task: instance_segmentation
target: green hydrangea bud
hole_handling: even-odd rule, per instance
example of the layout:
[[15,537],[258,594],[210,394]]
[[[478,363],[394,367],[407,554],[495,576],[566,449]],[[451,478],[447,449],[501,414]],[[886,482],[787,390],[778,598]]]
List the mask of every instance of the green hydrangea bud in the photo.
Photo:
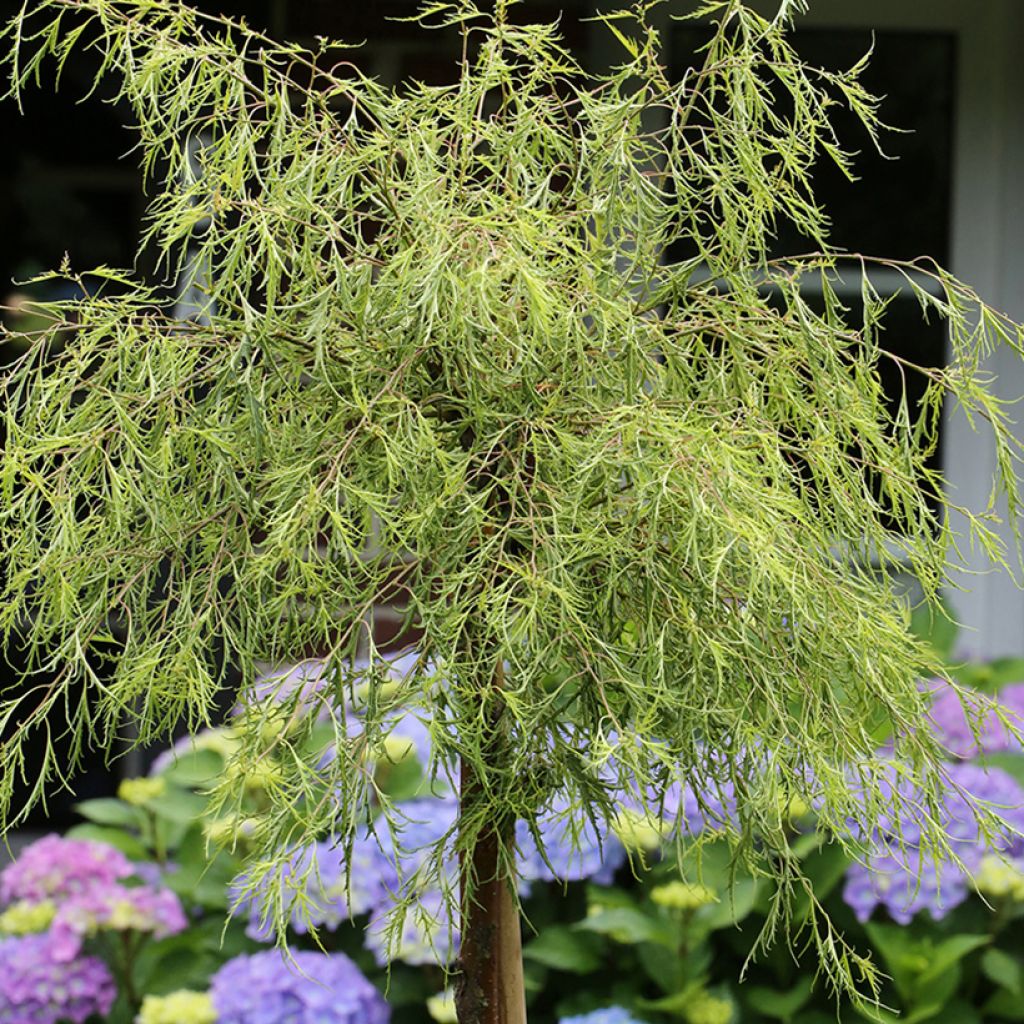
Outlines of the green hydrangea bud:
[[259,826],[259,819],[233,814],[207,822],[203,826],[204,834],[209,841],[216,846],[228,846],[249,840],[256,832]]
[[438,1024],[456,1024],[457,1017],[454,994],[450,989],[427,999],[426,1004],[430,1018]]
[[0,932],[10,935],[22,935],[43,932],[51,925],[57,909],[51,900],[32,901],[24,900],[12,905],[0,915]]
[[983,858],[975,875],[974,880],[978,891],[987,896],[1009,899],[1024,902],[1024,874],[1019,867],[996,856],[989,855]]
[[[387,681],[376,685],[377,699],[382,705],[390,702],[402,687],[403,683],[399,681]],[[360,685],[355,691],[355,704],[364,705],[368,702],[372,685],[368,682]]]
[[140,807],[163,794],[166,790],[166,782],[164,778],[159,776],[151,778],[143,777],[122,780],[116,793],[121,800],[134,806]]
[[409,739],[397,733],[392,733],[384,739],[376,759],[393,765],[403,763],[414,757],[416,753],[415,744]]
[[231,726],[205,729],[194,738],[193,746],[195,750],[208,750],[218,754],[226,761],[236,752],[240,744],[240,740],[237,731]]
[[729,1024],[733,1016],[733,1005],[731,1000],[716,997],[705,991],[696,993],[684,1011],[685,1018],[688,1024]]
[[243,763],[233,759],[227,766],[226,771],[227,778],[233,780],[241,779],[246,792],[272,790],[283,778],[280,768],[270,759],[265,756],[256,760]]
[[209,994],[186,990],[179,990],[164,996],[147,995],[136,1018],[136,1024],[202,1024],[215,1024],[217,1015]]
[[648,852],[656,850],[662,842],[662,823],[651,815],[632,810],[623,810],[616,817],[612,825],[613,830],[624,846],[634,852]]
[[717,901],[717,896],[714,890],[702,884],[677,880],[658,887],[652,890],[650,895],[652,900],[655,904],[676,910],[691,911],[703,906]]

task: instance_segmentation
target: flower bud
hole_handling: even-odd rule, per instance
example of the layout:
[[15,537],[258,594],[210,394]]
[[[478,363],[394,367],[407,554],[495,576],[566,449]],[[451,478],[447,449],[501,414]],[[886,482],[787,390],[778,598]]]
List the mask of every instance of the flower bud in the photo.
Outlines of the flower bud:
[[654,904],[676,910],[691,911],[703,906],[717,901],[716,893],[710,888],[702,884],[677,880],[655,888],[649,893]]
[[42,932],[50,927],[56,912],[56,905],[50,900],[33,901],[23,900],[12,905],[0,915],[0,932],[10,935],[22,935]]
[[181,1024],[186,1021],[190,1024],[214,1024],[217,1016],[210,996],[206,993],[184,990],[179,990],[164,996],[147,995],[144,1000],[140,1012],[136,1018],[136,1024]]
[[118,787],[117,796],[123,801],[133,806],[140,807],[152,800],[164,794],[166,790],[166,781],[162,776],[148,778],[144,777],[123,780]]

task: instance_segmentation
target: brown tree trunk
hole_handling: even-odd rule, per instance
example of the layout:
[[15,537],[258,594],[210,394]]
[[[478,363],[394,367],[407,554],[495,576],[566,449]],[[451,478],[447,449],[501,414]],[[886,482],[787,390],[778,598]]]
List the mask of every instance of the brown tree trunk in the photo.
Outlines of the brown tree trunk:
[[[520,918],[510,881],[500,875],[500,847],[503,842],[514,842],[510,829],[496,828],[480,836],[470,856],[465,856],[461,869],[461,890],[462,908],[460,972],[457,982],[456,1005],[459,1024],[527,1024],[521,946]],[[464,764],[461,778],[462,800],[472,799],[477,785],[471,771]],[[469,877],[475,880],[470,892]]]
[[[456,986],[456,1007],[459,1024],[527,1024],[521,943],[521,925],[512,880],[503,875],[501,851],[514,843],[514,818],[508,817],[480,833],[472,850],[462,854],[460,866],[461,925],[460,970]],[[471,808],[480,791],[480,784],[473,767],[463,760],[460,777],[460,809]],[[500,712],[494,716],[488,758],[497,768],[501,753]],[[496,690],[504,686],[503,670],[500,663],[495,674]]]

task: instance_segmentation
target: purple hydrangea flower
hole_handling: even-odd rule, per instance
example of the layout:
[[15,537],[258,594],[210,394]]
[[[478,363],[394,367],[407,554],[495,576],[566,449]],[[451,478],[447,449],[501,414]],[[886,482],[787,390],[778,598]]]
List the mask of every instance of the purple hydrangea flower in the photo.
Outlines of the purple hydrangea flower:
[[[291,926],[302,934],[311,926],[334,931],[344,921],[363,914],[389,910],[407,882],[415,884],[417,875],[422,871],[436,843],[454,827],[458,804],[452,796],[413,800],[395,807],[393,817],[396,829],[393,834],[381,820],[374,831],[364,827],[352,844],[348,884],[346,888],[345,848],[335,839],[313,843],[295,852],[273,881],[283,883],[285,900],[292,903]],[[241,896],[246,881],[243,875],[232,887],[238,900],[233,913],[249,917],[247,934],[258,941],[270,941],[273,937],[268,923],[260,923],[269,880],[255,893]]]
[[[844,888],[844,899],[861,921],[866,921],[878,906],[883,906],[897,923],[907,923],[923,909],[938,921],[966,898],[970,889],[968,872],[976,871],[985,855],[994,851],[1015,851],[1022,846],[1018,834],[1024,831],[1024,789],[1003,770],[955,762],[947,766],[948,787],[939,813],[939,823],[963,868],[954,863],[936,864],[930,853],[920,848],[922,816],[926,810],[915,798],[915,792],[893,765],[893,791],[900,797],[891,814],[882,817],[870,837],[870,847],[864,862],[849,867]],[[1006,824],[986,841],[981,836],[975,810],[983,803]]]
[[92,1015],[104,1017],[109,1013],[116,995],[116,986],[109,971],[102,961],[93,957],[84,957],[68,962],[57,960],[49,937],[44,934],[0,940],[0,1020],[12,1024],[55,1024],[59,1021],[81,1024]]
[[728,780],[714,780],[708,779],[706,785],[696,787],[691,784],[670,789],[666,795],[664,816],[669,824],[677,823],[681,830],[695,836],[708,832],[726,831],[737,826],[738,818],[737,801],[733,784]]
[[[331,681],[326,672],[326,663],[324,659],[310,658],[295,665],[282,667],[257,678],[244,696],[244,703],[235,706],[235,713],[241,712],[245,706],[275,701],[281,702],[295,700],[301,706],[315,707],[319,713],[324,713],[322,692],[328,687]],[[365,669],[365,663],[356,667]]]
[[885,907],[892,919],[901,924],[908,924],[919,911],[926,910],[934,920],[940,920],[967,897],[968,879],[955,864],[946,862],[937,866],[933,858],[922,855],[919,848],[913,846],[900,850],[875,850],[867,857],[864,863],[854,863],[847,871],[842,898],[863,924],[879,905]]
[[975,716],[974,723],[978,730],[977,737],[973,731],[960,696],[949,684],[937,679],[932,685],[933,701],[928,715],[932,732],[943,746],[954,756],[965,759],[975,757],[982,753],[991,753],[1006,750],[1012,745],[1010,735],[993,710],[989,709],[979,716]]
[[617,1006],[597,1010],[584,1014],[560,1019],[559,1024],[642,1024],[625,1008]]
[[394,846],[393,860],[401,878],[408,879],[425,864],[436,844],[454,831],[458,814],[458,800],[453,796],[446,795],[429,798],[422,798],[406,802],[396,807],[396,828],[390,840],[381,835],[382,844],[387,848],[392,842]]
[[0,902],[7,903],[23,900],[37,902],[46,898],[58,903],[76,896],[98,885],[111,885],[133,874],[133,865],[122,853],[108,845],[87,840],[66,839],[54,834],[46,836],[26,847],[15,862],[0,871]]
[[389,1024],[390,1009],[376,989],[349,958],[340,953],[295,952],[289,962],[278,949],[234,958],[221,967],[211,980],[210,994],[218,1016],[218,1024]]
[[134,887],[98,883],[60,903],[49,932],[54,958],[66,962],[77,956],[85,939],[101,930],[133,931],[150,934],[153,938],[163,938],[184,930],[187,926],[187,920],[178,897],[169,889],[143,885]]
[[[328,663],[325,659],[311,658],[294,665],[280,667],[257,678],[233,711],[237,714],[244,710],[245,706],[273,701],[296,701],[298,705],[317,710],[317,714],[326,714],[324,692],[335,683],[328,671]],[[379,656],[373,666],[376,674],[381,674],[385,682],[401,682],[415,670],[421,656],[415,649]],[[369,677],[371,665],[366,658],[358,658],[350,663],[349,670],[357,677]],[[429,674],[436,671],[431,662],[426,669]]]

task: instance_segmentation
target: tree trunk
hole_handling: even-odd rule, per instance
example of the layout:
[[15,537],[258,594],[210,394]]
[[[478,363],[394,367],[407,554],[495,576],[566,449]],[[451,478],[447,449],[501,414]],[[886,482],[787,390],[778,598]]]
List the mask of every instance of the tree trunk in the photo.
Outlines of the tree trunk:
[[[480,833],[472,850],[461,854],[460,873],[461,923],[460,969],[456,989],[456,1010],[459,1024],[527,1024],[521,943],[521,923],[513,888],[514,880],[503,876],[501,851],[514,843],[515,820],[510,816],[495,821],[492,826]],[[471,808],[480,791],[480,783],[472,766],[463,760],[460,775],[460,809]],[[502,749],[499,711],[493,718],[491,740],[488,745],[488,759],[498,767]],[[504,687],[504,670],[499,662],[495,675],[496,689]]]
[[[499,851],[502,843],[514,841],[512,829],[496,827],[480,836],[471,855],[465,855],[461,868],[461,894],[462,908],[460,972],[457,982],[456,1005],[459,1024],[527,1024],[522,961],[520,919],[510,880],[501,876]],[[471,770],[463,765],[461,779],[462,801],[471,800],[477,784]],[[470,888],[469,878],[475,879]]]

